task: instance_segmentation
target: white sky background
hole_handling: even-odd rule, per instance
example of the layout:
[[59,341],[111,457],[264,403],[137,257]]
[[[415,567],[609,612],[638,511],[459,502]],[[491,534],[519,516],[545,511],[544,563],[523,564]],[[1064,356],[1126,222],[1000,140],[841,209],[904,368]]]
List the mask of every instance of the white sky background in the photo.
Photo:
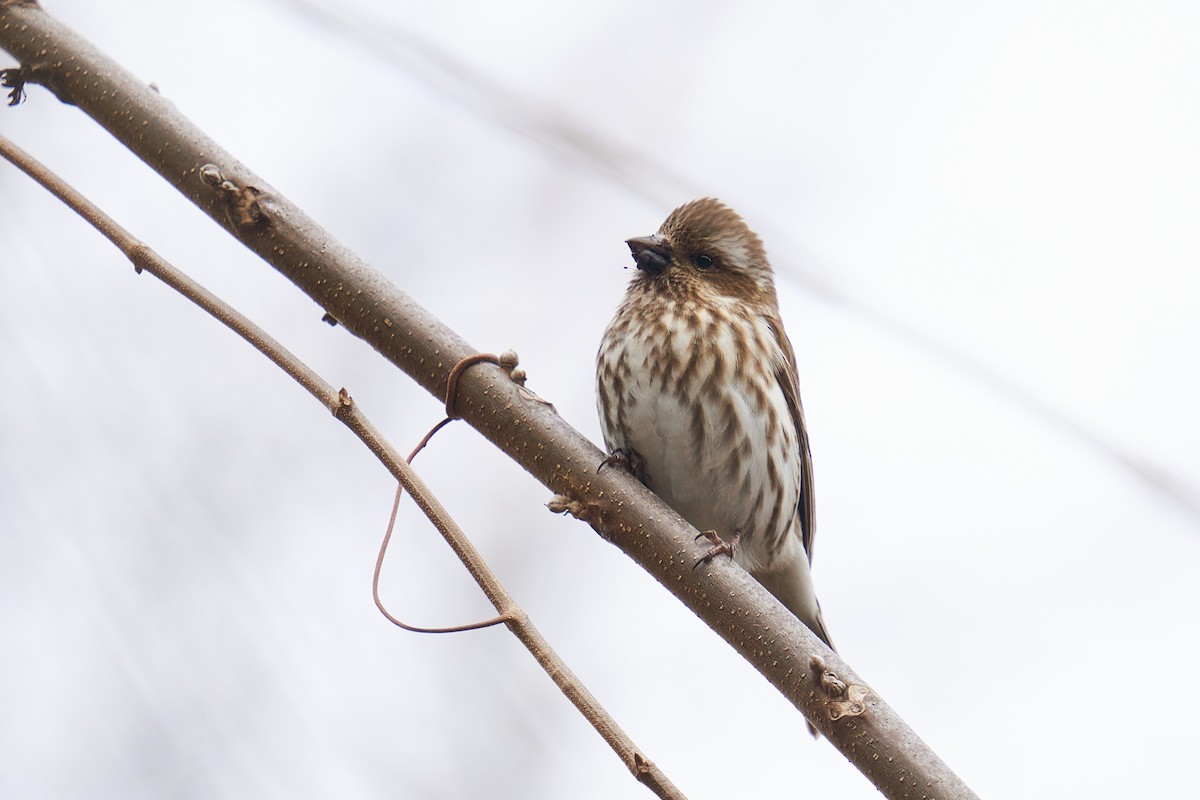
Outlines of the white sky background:
[[[632,149],[738,209],[763,236],[776,266],[815,450],[819,515],[815,575],[831,632],[847,659],[983,797],[1184,796],[1197,791],[1192,723],[1200,702],[1185,680],[1199,672],[1200,518],[1091,444],[880,323],[810,288],[813,280],[964,355],[1117,448],[1169,472],[1193,500],[1200,495],[1199,269],[1200,8],[1190,3],[945,3],[360,3],[373,31],[420,41],[530,102],[554,121]],[[0,655],[0,796],[51,798],[578,798],[649,797],[508,634],[496,630],[436,638],[398,632],[373,610],[368,579],[393,489],[389,476],[326,412],[251,349],[123,258],[28,179],[0,164]],[[688,195],[646,172],[650,198],[469,110],[405,69],[289,2],[212,2],[183,16],[173,3],[48,0],[46,8],[177,104],[191,119],[481,350],[517,349],[535,390],[596,441],[592,357],[629,274],[625,237],[649,233]],[[691,798],[878,796],[827,742],[813,743],[791,705],[663,589],[583,524],[546,513],[548,492],[462,424],[444,433],[417,465],[556,647],[644,750]],[[161,253],[240,308],[354,397],[403,450],[439,418],[439,404],[349,334],[320,323],[321,310],[194,209],[80,113],[34,87],[25,106],[0,110],[0,130],[62,174]],[[422,625],[471,621],[489,612],[431,527],[407,504],[384,582],[392,609]]]

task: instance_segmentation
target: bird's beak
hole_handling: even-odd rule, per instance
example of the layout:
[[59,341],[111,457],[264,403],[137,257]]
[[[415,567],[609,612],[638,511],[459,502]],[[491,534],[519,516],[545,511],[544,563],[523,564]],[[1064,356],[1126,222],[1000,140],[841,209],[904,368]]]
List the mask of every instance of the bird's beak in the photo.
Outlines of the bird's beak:
[[650,236],[633,238],[626,240],[638,269],[646,272],[651,275],[658,275],[667,269],[671,256],[671,248],[669,243],[662,235],[657,234]]

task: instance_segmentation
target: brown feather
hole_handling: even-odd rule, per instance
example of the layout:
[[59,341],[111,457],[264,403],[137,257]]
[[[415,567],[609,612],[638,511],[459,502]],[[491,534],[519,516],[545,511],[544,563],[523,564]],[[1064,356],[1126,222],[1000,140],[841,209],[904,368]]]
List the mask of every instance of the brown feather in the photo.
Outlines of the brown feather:
[[770,324],[778,345],[787,357],[784,365],[776,371],[776,378],[783,392],[797,432],[801,459],[801,492],[798,509],[801,524],[802,542],[810,563],[812,562],[815,531],[815,505],[812,457],[799,392],[797,375],[798,369],[793,347],[784,331],[780,320],[772,317]]

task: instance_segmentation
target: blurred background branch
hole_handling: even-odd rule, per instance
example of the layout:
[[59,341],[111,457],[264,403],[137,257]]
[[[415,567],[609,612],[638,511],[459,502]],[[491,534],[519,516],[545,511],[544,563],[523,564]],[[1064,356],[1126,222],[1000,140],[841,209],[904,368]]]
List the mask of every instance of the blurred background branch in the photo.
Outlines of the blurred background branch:
[[[323,26],[372,51],[405,74],[456,101],[486,122],[524,138],[546,157],[592,173],[619,186],[657,209],[672,208],[680,199],[712,195],[712,190],[629,144],[608,137],[558,109],[549,106],[477,70],[419,36],[365,10],[316,0],[279,0],[318,21]],[[876,304],[839,285],[831,275],[835,271],[816,254],[809,253],[803,265],[792,259],[773,258],[773,264],[781,280],[794,282],[804,289],[940,361],[1054,427],[1059,433],[1115,461],[1132,477],[1170,500],[1200,525],[1200,490],[1170,467],[1124,445],[1039,396],[1035,391],[988,365],[983,357],[929,331],[905,312]],[[765,239],[776,253],[801,251],[787,225],[771,216],[760,214]],[[650,121],[636,119],[634,129]]]

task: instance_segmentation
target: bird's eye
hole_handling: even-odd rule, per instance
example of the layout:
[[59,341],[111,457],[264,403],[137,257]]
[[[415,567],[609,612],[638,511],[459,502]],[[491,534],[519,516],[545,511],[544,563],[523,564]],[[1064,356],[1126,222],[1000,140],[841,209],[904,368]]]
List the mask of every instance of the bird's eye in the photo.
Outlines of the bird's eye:
[[692,259],[696,267],[701,270],[705,270],[709,269],[713,266],[714,262],[713,258],[706,254],[698,254]]

